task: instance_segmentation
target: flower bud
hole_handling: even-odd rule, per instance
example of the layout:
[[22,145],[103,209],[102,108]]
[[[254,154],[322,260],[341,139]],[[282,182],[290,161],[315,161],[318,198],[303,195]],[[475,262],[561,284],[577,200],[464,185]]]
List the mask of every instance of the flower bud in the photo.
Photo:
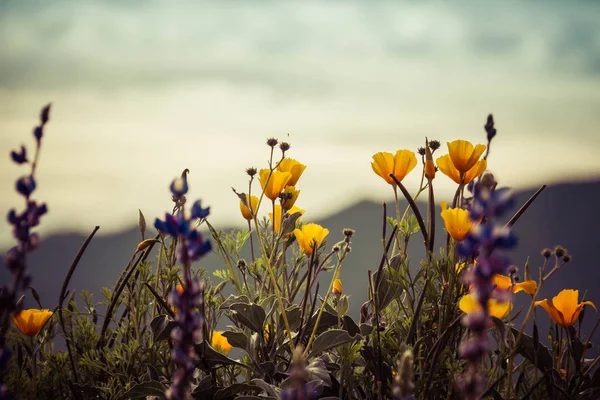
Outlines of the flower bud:
[[339,296],[341,295],[343,291],[343,287],[342,283],[340,279],[335,279],[333,285],[333,289],[332,293],[337,296]]

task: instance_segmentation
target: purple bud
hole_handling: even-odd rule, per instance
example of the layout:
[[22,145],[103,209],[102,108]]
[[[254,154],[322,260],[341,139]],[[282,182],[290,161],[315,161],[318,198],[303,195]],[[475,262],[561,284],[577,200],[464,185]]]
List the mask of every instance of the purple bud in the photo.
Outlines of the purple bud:
[[26,148],[22,144],[20,152],[15,151],[11,151],[11,157],[14,162],[18,164],[28,163],[26,152]]
[[34,136],[38,142],[42,140],[41,139],[43,136],[43,127],[41,126],[37,126],[36,128],[35,126],[34,133],[33,131]]
[[19,178],[16,183],[16,190],[21,194],[27,198],[28,198],[35,189],[36,187],[36,183],[33,177],[31,176],[24,176],[20,178]]

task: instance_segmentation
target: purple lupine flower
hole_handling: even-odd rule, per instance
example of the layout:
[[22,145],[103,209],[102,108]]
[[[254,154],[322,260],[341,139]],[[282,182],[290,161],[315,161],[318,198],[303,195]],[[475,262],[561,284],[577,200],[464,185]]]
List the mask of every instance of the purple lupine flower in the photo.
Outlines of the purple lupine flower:
[[513,203],[511,192],[506,189],[492,190],[496,186],[487,184],[491,179],[484,177],[473,186],[473,198],[470,203],[470,217],[475,220],[482,220],[480,224],[475,227],[458,247],[458,253],[463,257],[476,259],[476,264],[464,275],[465,283],[471,287],[471,291],[475,298],[481,304],[481,309],[464,316],[461,323],[472,333],[460,344],[460,356],[467,361],[467,368],[458,383],[459,389],[467,399],[479,398],[484,389],[484,380],[480,373],[479,368],[489,350],[487,331],[490,317],[488,308],[488,304],[491,298],[501,302],[510,301],[510,292],[496,290],[493,281],[494,274],[505,274],[507,268],[510,264],[508,258],[497,251],[508,250],[517,245],[517,239],[513,232],[503,223],[497,220]]
[[171,183],[170,188],[174,200],[178,206],[176,215],[166,214],[164,220],[156,219],[154,225],[159,232],[169,235],[177,239],[178,247],[178,255],[183,268],[183,284],[181,290],[173,289],[169,297],[169,301],[177,310],[175,321],[176,325],[170,334],[174,344],[171,356],[171,360],[177,367],[172,377],[171,385],[166,394],[167,399],[189,399],[191,394],[191,381],[197,361],[197,356],[195,352],[195,345],[203,340],[202,334],[205,321],[202,313],[204,296],[203,289],[203,284],[191,276],[191,263],[204,256],[212,250],[211,242],[204,239],[202,234],[192,227],[192,220],[206,218],[209,214],[209,208],[203,209],[199,200],[194,203],[188,218],[183,207],[185,202],[179,202],[187,193],[189,188],[187,182],[187,169],[181,178],[177,178]]
[[[5,336],[10,323],[10,313],[19,313],[21,304],[16,303],[20,293],[28,288],[32,280],[26,269],[27,255],[38,247],[40,240],[38,233],[31,232],[38,225],[41,216],[47,213],[47,206],[29,199],[36,187],[35,175],[35,161],[31,166],[30,173],[18,179],[15,185],[16,191],[25,198],[26,208],[20,213],[13,209],[8,212],[7,219],[8,223],[13,226],[12,233],[18,244],[8,250],[5,259],[6,264],[12,276],[12,285],[5,284],[0,287],[0,377],[4,376],[3,371],[10,356],[10,352],[5,347]],[[35,128],[34,133],[36,140],[36,151],[34,159],[38,157],[44,125],[48,122],[49,118],[50,105],[46,105],[40,114],[40,125]],[[26,146],[21,146],[20,152],[12,151],[10,155],[12,160],[18,164],[28,163]],[[0,382],[0,399],[6,399],[9,395],[6,390],[6,386]]]

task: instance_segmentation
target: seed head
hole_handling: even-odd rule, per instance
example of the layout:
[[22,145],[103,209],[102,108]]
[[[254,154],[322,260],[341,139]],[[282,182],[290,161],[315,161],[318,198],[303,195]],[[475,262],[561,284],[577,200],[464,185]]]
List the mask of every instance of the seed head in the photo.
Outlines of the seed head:
[[289,150],[291,146],[290,144],[286,142],[282,142],[279,146],[283,153]]
[[567,254],[566,253],[563,257],[563,261],[564,263],[568,263],[571,259],[571,255]]
[[267,141],[267,145],[271,147],[275,147],[278,143],[278,140],[275,138],[269,138]]
[[547,248],[546,248],[542,250],[541,254],[542,254],[544,258],[550,258],[553,252],[551,249]]
[[417,149],[419,155],[424,156],[425,156],[426,152],[425,148],[423,147],[419,147],[418,150]]
[[246,169],[246,173],[251,177],[252,177],[257,173],[257,169],[255,167],[251,167]]
[[343,234],[347,237],[352,237],[355,232],[355,230],[348,228],[344,228],[343,230]]
[[567,254],[566,250],[561,246],[556,246],[554,250],[554,253],[556,257],[560,258]]
[[429,147],[433,153],[434,150],[435,151],[440,148],[441,145],[439,141],[435,140],[431,140],[430,142],[429,140]]

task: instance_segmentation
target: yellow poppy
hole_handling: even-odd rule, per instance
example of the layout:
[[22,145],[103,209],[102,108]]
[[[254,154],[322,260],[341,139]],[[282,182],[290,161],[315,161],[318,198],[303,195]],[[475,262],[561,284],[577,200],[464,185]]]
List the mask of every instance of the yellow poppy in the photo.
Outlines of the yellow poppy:
[[401,182],[405,177],[409,173],[415,168],[417,161],[415,153],[409,150],[399,150],[393,155],[388,152],[379,152],[372,156],[373,162],[371,163],[373,171],[382,178],[389,184],[395,186],[395,181],[389,176],[393,173],[397,180]]
[[568,289],[564,289],[550,301],[547,299],[535,302],[535,306],[542,306],[556,323],[565,328],[574,324],[577,320],[582,310],[585,305],[591,305],[597,312],[597,309],[593,302],[589,301],[578,303],[578,290]]
[[212,334],[211,345],[213,348],[226,354],[232,349],[232,347],[227,340],[227,339],[224,335],[223,337],[222,331],[213,331]]
[[334,295],[341,295],[343,291],[343,287],[342,283],[340,279],[335,279],[333,285],[333,291],[332,291]]
[[459,208],[447,208],[447,202],[441,202],[442,211],[441,215],[444,221],[445,228],[452,238],[457,241],[463,241],[472,228],[475,223],[469,218],[469,211]]
[[259,200],[257,196],[250,196],[250,199],[247,193],[246,196],[246,202],[250,207],[250,208],[246,206],[242,200],[240,200],[240,210],[243,217],[247,220],[252,220],[253,218],[253,213],[256,212],[257,207],[258,203]]
[[[451,159],[449,153],[440,157],[436,159],[437,166],[440,171],[451,179],[458,184],[461,184],[460,172],[454,165]],[[480,176],[487,168],[487,160],[479,160],[473,167],[464,173],[463,180],[463,184],[468,184],[476,178]]]
[[462,140],[455,140],[455,141],[447,143],[450,157],[453,165],[459,172],[465,173],[475,166],[475,165],[487,147],[481,144],[474,145],[468,141]]
[[24,335],[32,337],[37,335],[49,319],[53,314],[53,312],[46,309],[26,309],[28,310],[23,310],[16,315],[12,316],[13,321],[18,328]]
[[290,158],[286,158],[281,161],[277,167],[277,170],[281,172],[289,172],[291,175],[291,177],[287,183],[287,186],[295,186],[306,167],[306,166],[295,160]]
[[432,153],[427,140],[426,141],[425,152],[425,157],[424,174],[427,179],[430,180],[434,179],[436,170],[433,162]]
[[[273,224],[276,233],[280,233],[281,229],[282,209],[281,205],[275,205],[275,218],[273,218],[273,213],[268,214],[272,224]],[[294,205],[291,209],[286,212],[287,214],[291,215],[297,212],[299,212],[302,216],[304,213],[306,211],[295,206]],[[297,224],[300,218],[297,219]]]
[[[498,302],[496,299],[490,298],[488,304],[489,315],[497,318],[501,320],[507,317],[512,309],[512,303],[508,302]],[[470,293],[461,297],[459,301],[459,306],[460,310],[467,314],[476,311],[481,310],[481,304],[477,301],[472,293]]]
[[[523,291],[528,294],[533,295],[537,289],[537,285],[536,281],[532,280],[528,280],[526,281],[512,284],[512,292],[517,293]],[[498,274],[494,274],[493,281],[497,288],[503,290],[508,290],[511,286],[511,278],[508,276]]]
[[262,188],[264,192],[265,196],[272,200],[277,199],[279,195],[292,177],[292,175],[288,172],[273,171],[272,174],[269,169],[261,169],[259,173],[259,180]]
[[297,190],[296,190],[294,186],[288,186],[290,185],[286,186],[283,192],[285,196],[283,202],[282,200],[282,205],[284,210],[288,210],[292,208],[294,205],[301,191]]
[[301,229],[295,229],[294,234],[298,243],[299,247],[304,250],[305,254],[312,255],[313,249],[318,249],[329,232],[328,230],[319,225],[314,223],[304,225]]

